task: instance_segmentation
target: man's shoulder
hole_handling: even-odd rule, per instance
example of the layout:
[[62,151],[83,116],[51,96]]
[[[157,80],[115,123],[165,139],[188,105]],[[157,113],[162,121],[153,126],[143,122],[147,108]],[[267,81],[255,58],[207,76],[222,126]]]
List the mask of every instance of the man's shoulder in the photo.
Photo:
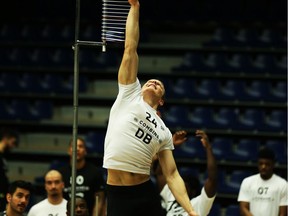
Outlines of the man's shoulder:
[[66,163],[68,164],[65,164],[61,166],[60,166],[57,168],[55,169],[57,170],[61,173],[71,172],[71,168],[70,164]]
[[35,204],[31,207],[30,211],[37,211],[39,209],[40,210],[48,204],[49,204],[47,197],[46,199],[42,200]]
[[286,185],[287,184],[287,180],[276,174],[273,174],[273,179],[279,183],[279,184],[283,184]]

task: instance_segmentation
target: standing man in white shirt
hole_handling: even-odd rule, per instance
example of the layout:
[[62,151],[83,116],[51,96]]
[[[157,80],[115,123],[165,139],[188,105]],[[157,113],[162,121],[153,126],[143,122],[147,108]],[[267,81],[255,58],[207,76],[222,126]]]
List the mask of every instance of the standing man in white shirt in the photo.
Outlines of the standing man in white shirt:
[[66,216],[66,210],[67,200],[63,198],[63,193],[64,183],[62,179],[62,176],[59,171],[53,170],[49,170],[45,176],[45,189],[47,193],[47,198],[31,207],[30,211],[28,212],[28,216]]
[[238,201],[240,206],[240,212],[242,216],[287,216],[287,207],[288,203],[287,196],[287,181],[274,173],[275,157],[274,152],[270,149],[266,148],[262,148],[259,152],[258,157],[258,167],[259,173],[251,176],[244,179],[241,185],[240,190],[238,197]]

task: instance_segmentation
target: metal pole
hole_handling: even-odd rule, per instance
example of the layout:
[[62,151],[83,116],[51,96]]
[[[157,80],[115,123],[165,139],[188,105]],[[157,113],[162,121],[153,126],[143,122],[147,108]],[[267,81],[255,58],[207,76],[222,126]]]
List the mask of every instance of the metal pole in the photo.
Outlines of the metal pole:
[[71,175],[71,203],[70,210],[71,216],[75,216],[75,206],[76,184],[76,176],[77,172],[76,168],[77,150],[78,127],[78,100],[79,78],[79,47],[77,41],[78,41],[80,24],[80,0],[76,0],[76,11],[75,30],[74,51],[74,80],[73,101],[74,112],[73,121],[73,138],[72,155],[71,170],[72,168]]

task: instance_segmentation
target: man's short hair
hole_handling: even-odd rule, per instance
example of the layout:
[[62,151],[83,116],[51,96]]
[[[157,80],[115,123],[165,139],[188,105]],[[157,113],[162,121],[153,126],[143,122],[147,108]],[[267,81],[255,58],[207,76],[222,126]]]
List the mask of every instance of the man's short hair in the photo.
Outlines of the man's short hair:
[[275,154],[273,150],[267,147],[264,147],[260,149],[258,153],[258,159],[268,159],[274,161],[275,161]]
[[1,128],[0,129],[0,140],[1,140],[6,137],[9,138],[16,138],[16,145],[18,145],[19,135],[19,134],[16,130],[4,127],[3,127]]
[[[86,142],[84,138],[78,137],[77,138],[77,142],[79,140],[83,142],[85,147],[86,147]],[[69,141],[69,145],[70,147],[73,143],[71,142],[73,142],[73,138],[72,137]]]
[[24,189],[29,191],[31,194],[33,191],[33,187],[31,183],[26,181],[20,180],[18,180],[13,182],[9,185],[8,192],[9,194],[13,195],[17,189],[18,188]]
[[[72,200],[72,198],[70,198],[67,203],[66,205],[66,209],[69,213],[70,211]],[[83,197],[76,195],[75,198],[75,202],[77,198],[78,199],[79,199],[85,202],[87,209],[88,207],[87,206],[87,202],[86,201]]]

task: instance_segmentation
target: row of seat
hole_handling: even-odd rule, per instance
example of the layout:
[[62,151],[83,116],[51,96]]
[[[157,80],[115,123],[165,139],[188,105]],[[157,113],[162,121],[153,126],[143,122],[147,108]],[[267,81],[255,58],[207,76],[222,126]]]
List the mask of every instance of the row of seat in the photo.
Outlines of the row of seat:
[[168,98],[188,99],[197,100],[207,100],[211,99],[216,100],[228,100],[251,101],[281,102],[287,101],[287,82],[283,80],[284,81],[249,80],[243,80],[227,79],[223,80],[202,78],[202,79],[183,78],[179,78],[174,80],[169,79],[165,79],[164,81],[167,97]]
[[[217,136],[210,140],[212,145],[214,154],[217,160],[235,161],[244,162],[256,162],[257,158],[257,153],[260,147],[266,146],[270,148],[275,152],[276,156],[276,161],[281,164],[287,164],[287,144],[284,140],[270,139],[263,141],[258,139],[254,139],[250,138],[233,139],[225,137]],[[199,139],[193,136],[188,136],[187,141],[180,146],[175,148],[174,153],[175,158],[179,159],[182,158],[188,158],[192,159],[196,158],[201,159],[205,159],[206,155],[202,145]],[[105,132],[89,132],[85,135],[86,145],[90,152],[97,153],[102,155],[104,151],[104,144]]]
[[[279,56],[272,54],[259,54],[254,56],[251,54],[242,54],[236,53],[232,55],[211,52],[207,54],[197,53],[191,53],[190,52],[183,56],[183,61],[180,65],[176,65],[170,69],[173,72],[188,72],[193,71],[231,73],[260,74],[268,73],[269,74],[286,74],[287,68],[287,55],[283,54]],[[73,49],[64,48],[20,48],[8,49],[0,48],[0,66],[6,66],[15,67],[19,66],[36,67],[56,68],[63,67],[68,67],[72,68],[74,61]],[[120,60],[120,56],[112,51],[104,53],[90,50],[84,50],[80,52],[79,57],[80,67],[97,68],[101,69],[109,67],[118,67]]]
[[[75,26],[72,24],[63,23],[65,24],[52,23],[41,24],[35,25],[37,24],[22,24],[17,23],[13,24],[2,24],[0,27],[0,41],[5,42],[19,41],[24,42],[35,42],[35,41],[43,43],[44,42],[70,42],[70,43],[74,42],[75,34]],[[101,36],[101,30],[97,26],[89,25],[84,25],[83,27],[81,26],[79,38],[81,40],[94,41],[98,41]]]
[[162,114],[164,120],[169,127],[211,128],[218,129],[248,130],[258,131],[283,132],[287,132],[287,114],[286,110],[275,109],[270,111],[265,110],[260,108],[244,108],[244,109],[224,107],[218,108],[207,107],[203,107],[197,106],[190,109],[179,105],[173,105],[166,109]]
[[[50,47],[50,48],[5,48],[0,48],[0,66],[17,67],[22,66],[29,67],[33,67],[58,68],[72,68],[74,63],[74,53],[72,49],[66,48],[54,48]],[[79,53],[79,64],[81,68],[92,67],[101,69],[118,65],[118,57],[113,51],[104,53],[97,51],[88,50],[84,50]]]
[[183,57],[183,60],[181,64],[174,67],[172,69],[173,72],[187,72],[192,71],[211,72],[232,73],[255,74],[263,74],[267,73],[274,74],[286,74],[287,70],[287,54],[283,54],[279,56],[275,54],[254,54],[233,53],[235,54],[218,53],[212,52],[207,54],[187,52]]
[[25,120],[29,121],[30,120],[32,121],[46,119],[51,119],[53,115],[53,103],[50,101],[37,100],[33,102],[29,102],[22,100],[13,100],[8,102],[0,100],[0,119],[3,120]]
[[[254,80],[250,81],[244,80],[234,80],[230,79],[226,80],[209,79],[205,78],[201,79],[188,79],[180,78],[176,79],[164,79],[167,98],[171,99],[175,98],[180,99],[205,100],[213,99],[214,100],[225,100],[254,101],[277,102],[283,102],[287,101],[287,82],[283,81],[264,81]],[[72,74],[67,76],[49,73],[40,74],[26,73],[21,74],[8,72],[0,72],[0,88],[1,92],[24,93],[73,93],[73,84],[74,78]],[[79,92],[87,92],[89,81],[86,75],[80,74],[79,79]]]
[[[47,73],[43,74],[36,74],[22,73],[24,74],[12,73],[7,72],[5,73],[0,73],[0,91],[7,93],[52,93],[71,94],[73,93],[74,83],[74,77],[72,73],[69,75],[63,76],[65,75],[51,74]],[[88,77],[81,75],[79,77],[79,93],[86,92],[88,87]]]
[[203,46],[208,47],[239,47],[268,48],[280,48],[285,49],[287,46],[287,34],[288,33],[284,32],[282,34],[280,30],[268,29],[264,29],[258,32],[255,28],[251,29],[246,28],[242,28],[235,30],[228,28],[216,28],[213,34],[211,39],[203,43]]
[[[233,140],[232,138],[222,137],[217,136],[210,140],[211,144],[212,144],[213,152],[217,160],[235,161],[246,162],[257,162],[257,154],[259,149],[264,146],[271,148],[275,153],[276,157],[276,161],[281,164],[287,164],[287,142],[282,140],[268,139],[264,141],[260,141],[259,139],[245,138],[241,138],[237,140]],[[188,158],[195,159],[193,158],[205,159],[206,155],[200,140],[191,135],[184,144],[180,146],[175,148],[174,152],[175,158]]]

